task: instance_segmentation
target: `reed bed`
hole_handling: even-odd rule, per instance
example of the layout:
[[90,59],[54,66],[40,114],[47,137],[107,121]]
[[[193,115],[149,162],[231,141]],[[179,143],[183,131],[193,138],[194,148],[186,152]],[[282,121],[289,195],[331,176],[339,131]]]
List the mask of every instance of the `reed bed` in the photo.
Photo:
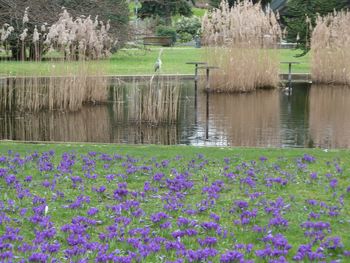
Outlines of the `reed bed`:
[[221,70],[215,70],[211,75],[211,86],[213,91],[226,92],[246,92],[265,87],[276,87],[279,82],[279,65],[278,54],[270,49],[277,49],[277,43],[282,39],[282,32],[276,15],[270,10],[263,11],[260,3],[254,4],[249,0],[238,1],[231,9],[226,1],[221,2],[220,7],[205,15],[202,23],[203,41],[206,46],[205,59],[209,65],[219,66]]
[[62,110],[75,111],[80,110],[84,103],[102,103],[107,101],[109,83],[104,73],[103,67],[99,67],[96,63],[92,65],[84,61],[80,61],[75,63],[68,63],[60,62],[52,64],[48,64],[50,73],[50,77],[44,76],[34,76],[4,77],[0,82],[0,109],[10,111],[14,110],[23,111],[31,111],[36,112],[42,110]]
[[[123,96],[123,98],[128,98],[127,102],[125,100],[117,98],[115,109],[117,109],[117,118],[119,119],[124,118],[121,116],[127,116],[128,121],[136,123],[148,123],[153,125],[157,125],[163,123],[176,123],[178,118],[178,110],[180,98],[180,82],[177,78],[176,80],[165,79],[158,76],[146,82],[134,80],[130,86],[123,91],[128,93],[125,95],[119,91],[117,91],[118,96]],[[128,103],[126,105],[121,105],[121,103]],[[123,87],[119,87],[119,89],[123,89]]]
[[313,31],[311,41],[311,70],[313,83],[328,83],[346,85],[350,85],[350,11],[335,12],[337,11],[324,17],[319,16],[316,21],[316,25]]
[[350,142],[349,135],[350,129],[350,122],[348,116],[350,109],[350,91],[348,86],[340,85],[335,86],[325,85],[313,85],[310,90],[309,101],[310,109],[309,120],[310,134],[315,146],[326,148],[350,148]]

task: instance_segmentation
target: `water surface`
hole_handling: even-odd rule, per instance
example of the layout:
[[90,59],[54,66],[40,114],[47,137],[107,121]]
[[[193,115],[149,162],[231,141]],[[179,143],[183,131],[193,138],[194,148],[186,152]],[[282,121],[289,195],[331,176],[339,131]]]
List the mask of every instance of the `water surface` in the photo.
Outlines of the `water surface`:
[[[346,87],[294,85],[290,94],[283,90],[264,90],[246,94],[210,94],[208,99],[205,93],[199,92],[196,104],[194,93],[194,84],[190,82],[182,87],[178,121],[174,124],[167,124],[151,125],[143,123],[128,122],[128,111],[120,101],[106,105],[100,105],[86,106],[78,112],[64,112],[60,111],[32,113],[17,113],[0,112],[0,139],[35,141],[57,141],[146,144],[176,144],[199,145],[242,146],[273,147],[303,147],[350,148],[350,88]],[[209,108],[207,113],[207,98],[209,103]]]

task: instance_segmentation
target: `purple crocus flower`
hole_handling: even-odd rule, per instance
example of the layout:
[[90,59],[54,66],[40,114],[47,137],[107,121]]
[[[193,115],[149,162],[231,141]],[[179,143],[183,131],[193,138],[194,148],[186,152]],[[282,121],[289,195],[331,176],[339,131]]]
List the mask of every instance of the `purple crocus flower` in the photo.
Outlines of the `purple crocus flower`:
[[91,208],[89,208],[88,212],[87,210],[87,215],[92,216],[96,215],[99,211],[100,210],[94,207]]
[[332,189],[336,189],[335,188],[338,184],[338,180],[335,178],[334,178],[330,180],[329,184]]
[[49,256],[47,254],[41,253],[34,253],[30,255],[28,259],[30,263],[31,262],[35,262],[46,263],[48,260]]
[[318,176],[316,172],[311,172],[313,173],[309,173],[311,174],[309,175],[311,180],[315,180],[319,177]]
[[162,212],[157,212],[159,213],[155,213],[150,216],[150,218],[153,223],[157,223],[163,220],[164,219],[168,219],[169,217],[166,213]]
[[232,250],[234,251],[229,251],[221,255],[220,260],[221,263],[225,263],[240,262],[244,259],[244,254],[238,251]]
[[315,162],[316,158],[308,154],[304,154],[303,159],[303,161],[310,163],[311,163]]

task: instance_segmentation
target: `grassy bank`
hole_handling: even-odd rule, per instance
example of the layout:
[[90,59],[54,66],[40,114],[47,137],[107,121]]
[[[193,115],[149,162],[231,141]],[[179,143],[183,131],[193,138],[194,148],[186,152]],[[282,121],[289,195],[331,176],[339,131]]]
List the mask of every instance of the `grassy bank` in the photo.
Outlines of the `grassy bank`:
[[297,259],[301,261],[339,260],[344,262],[349,259],[350,239],[348,234],[350,214],[350,179],[347,175],[349,171],[350,152],[337,150],[325,152],[321,150],[284,149],[204,148],[181,146],[148,146],[57,144],[46,145],[1,142],[0,147],[0,186],[2,197],[0,208],[0,236],[3,248],[0,252],[0,259],[28,259],[32,261],[38,258],[45,262],[55,258],[61,261],[76,261],[89,258],[101,262],[129,262],[138,260],[144,262],[165,262],[165,258],[174,262],[200,262],[210,260],[214,262],[235,262],[243,259],[260,261],[267,260]]
[[[133,49],[121,50],[115,54],[108,60],[95,62],[93,61],[89,62],[91,68],[98,67],[102,67],[107,74],[116,75],[128,75],[149,74],[153,74],[153,66],[157,58],[159,51],[159,47],[154,47],[147,51]],[[195,68],[191,65],[184,64],[189,61],[202,61],[204,56],[204,48],[198,49],[190,47],[176,47],[172,48],[165,48],[162,57],[162,73],[167,74],[193,74]],[[64,63],[60,63],[56,61],[47,61],[38,63],[34,62],[24,62],[2,61],[0,63],[0,75],[49,75],[53,68],[63,67],[75,67],[75,62]],[[293,72],[298,73],[309,73],[309,56],[298,58],[293,57],[300,52],[299,51],[293,50],[278,50],[273,52],[279,52],[280,61],[298,61],[302,64],[293,66]],[[288,65],[281,65],[281,72],[287,72]]]

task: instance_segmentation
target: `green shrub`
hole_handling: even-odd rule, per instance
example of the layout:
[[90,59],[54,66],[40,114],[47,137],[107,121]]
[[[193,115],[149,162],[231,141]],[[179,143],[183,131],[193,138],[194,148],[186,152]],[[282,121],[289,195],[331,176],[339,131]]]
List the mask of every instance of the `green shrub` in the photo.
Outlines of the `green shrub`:
[[195,36],[200,34],[201,22],[199,18],[194,16],[194,17],[187,18],[189,17],[183,17],[178,20],[175,25],[177,34],[179,35],[181,43],[182,42],[187,42],[192,40]]
[[181,33],[179,33],[178,36],[180,42],[188,42],[192,40],[193,38],[194,37],[190,34],[185,32]]
[[177,32],[176,34],[176,29],[174,28],[173,27],[160,25],[156,29],[156,36],[164,36],[171,37],[174,44],[176,42]]

